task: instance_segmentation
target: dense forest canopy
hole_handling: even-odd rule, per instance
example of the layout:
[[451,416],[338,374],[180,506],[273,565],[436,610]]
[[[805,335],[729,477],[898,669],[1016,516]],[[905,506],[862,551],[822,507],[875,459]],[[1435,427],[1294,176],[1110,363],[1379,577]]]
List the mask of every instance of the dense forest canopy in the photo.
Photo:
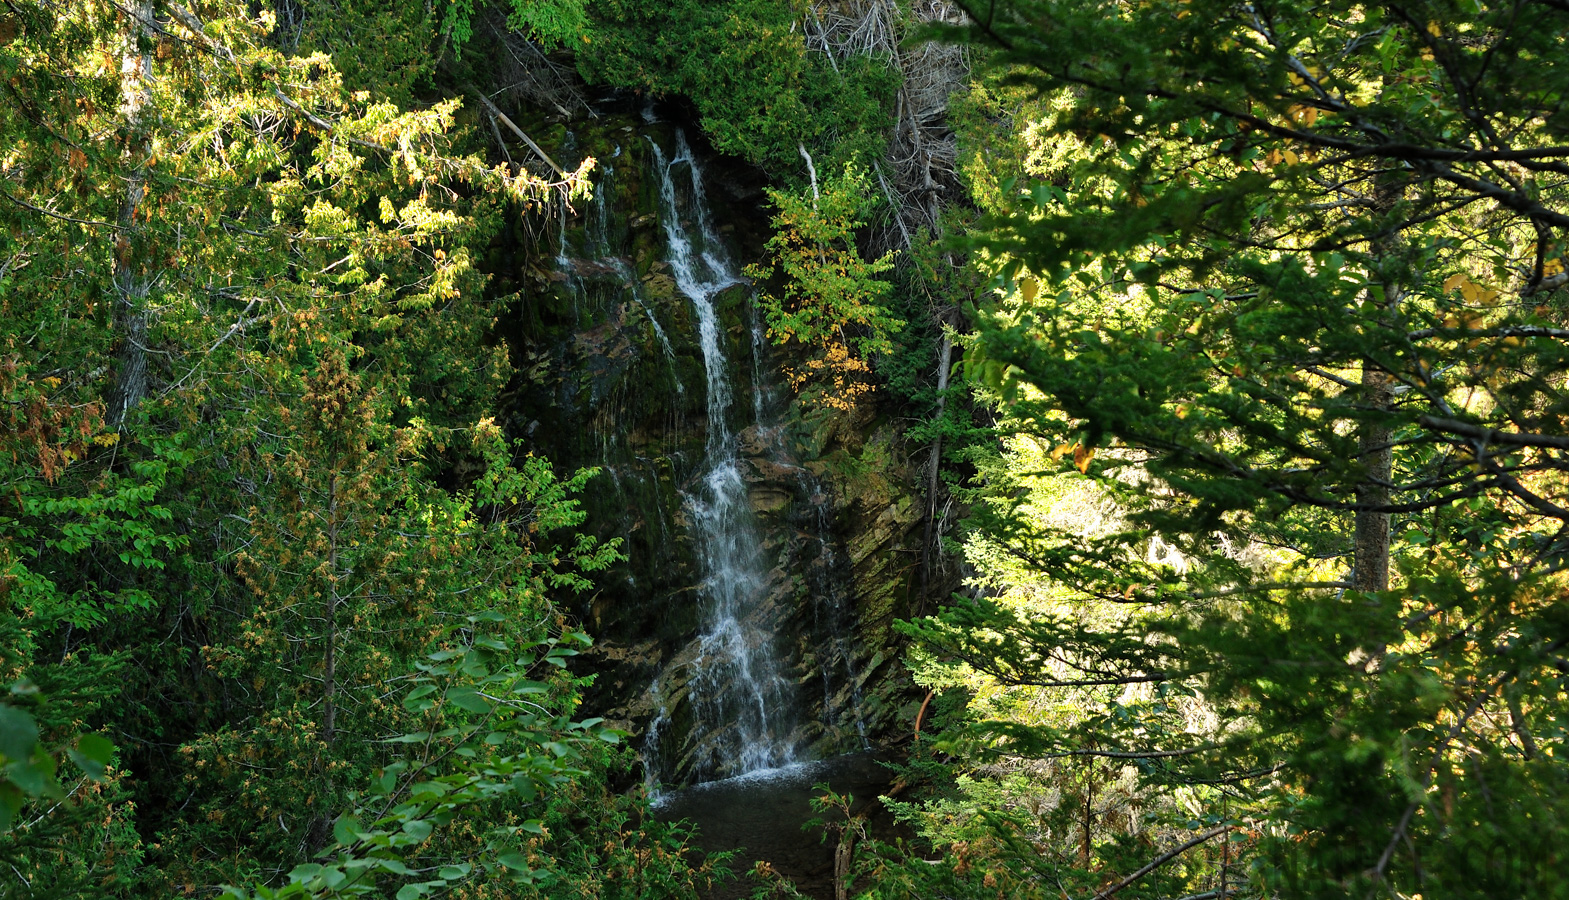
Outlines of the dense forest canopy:
[[[740,876],[689,827],[652,813],[639,755],[650,721],[613,723],[583,700],[600,676],[581,612],[631,550],[585,512],[597,472],[548,460],[511,412],[544,362],[513,337],[566,279],[567,227],[636,163],[577,152],[573,127],[661,102],[763,190],[736,193],[764,233],[746,267],[756,359],[774,360],[788,428],[848,445],[808,485],[877,483],[879,506],[919,521],[920,549],[896,567],[897,625],[856,624],[902,672],[854,686],[897,708],[897,727],[863,738],[896,756],[889,832],[825,786],[820,831],[836,844],[835,896],[1009,898],[1557,897],[1569,894],[1569,771],[1564,762],[1569,693],[1569,127],[1569,8],[1560,1],[1293,4],[1212,0],[712,0],[520,0],[421,4],[0,0],[0,686],[0,897],[699,897]],[[674,292],[665,262],[627,269],[629,290]],[[758,897],[796,893],[763,865],[751,874]]]

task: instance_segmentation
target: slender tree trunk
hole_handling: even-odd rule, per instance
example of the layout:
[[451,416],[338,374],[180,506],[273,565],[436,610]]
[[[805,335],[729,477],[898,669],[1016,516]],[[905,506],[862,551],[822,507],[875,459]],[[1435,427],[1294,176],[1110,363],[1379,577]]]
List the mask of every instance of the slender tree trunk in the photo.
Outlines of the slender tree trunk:
[[1082,836],[1080,848],[1081,867],[1088,870],[1093,857],[1093,846],[1092,842],[1095,762],[1093,757],[1086,757],[1087,770],[1086,775],[1086,783],[1082,816]]
[[151,98],[153,27],[153,3],[149,0],[139,0],[127,7],[134,20],[127,29],[121,76],[122,118],[127,137],[126,157],[130,164],[115,236],[113,278],[115,294],[113,322],[120,341],[115,380],[109,399],[109,422],[116,427],[123,426],[127,413],[145,396],[147,379],[146,342],[147,329],[146,304],[150,286],[137,218],[146,196],[146,158],[149,146],[148,108]]
[[[1375,418],[1363,421],[1358,428],[1358,456],[1365,473],[1355,492],[1359,504],[1354,526],[1354,588],[1361,591],[1382,591],[1388,589],[1391,516],[1388,512],[1365,507],[1383,507],[1389,504],[1392,479],[1391,428],[1381,414],[1390,408],[1393,395],[1391,376],[1372,360],[1363,360],[1361,381],[1363,405]],[[1385,278],[1383,282],[1382,324],[1395,325],[1403,295],[1403,286],[1393,279]],[[1375,189],[1375,206],[1381,212],[1389,212],[1401,198],[1402,189],[1399,185],[1385,182]],[[1397,249],[1398,235],[1390,235],[1374,243],[1375,256],[1383,261]]]
[[[1354,531],[1354,588],[1360,591],[1383,591],[1389,586],[1390,513],[1364,508],[1356,513]],[[1386,422],[1368,421],[1361,424],[1358,436],[1358,451],[1366,476],[1356,490],[1357,503],[1364,506],[1386,506],[1390,499],[1388,486],[1392,475],[1391,431]],[[1392,395],[1390,376],[1370,361],[1364,362],[1362,375],[1363,401],[1367,406],[1380,410],[1388,409]]]
[[[926,494],[928,508],[922,544],[922,596],[924,597],[931,580],[933,564],[933,544],[938,514],[942,436],[940,428],[933,437],[928,464]],[[953,344],[949,334],[945,328],[938,354],[936,420],[940,423],[945,412],[946,398],[952,361]]]
[[835,900],[849,900],[851,868],[853,860],[853,849],[856,836],[856,820],[852,819],[846,822],[835,850],[834,870],[835,892]]
[[328,582],[325,600],[323,698],[323,711],[321,737],[324,744],[330,748],[335,740],[336,688],[335,672],[336,660],[336,619],[339,597],[337,588],[338,564],[337,475],[329,480],[329,504],[327,513],[329,521],[329,547]]

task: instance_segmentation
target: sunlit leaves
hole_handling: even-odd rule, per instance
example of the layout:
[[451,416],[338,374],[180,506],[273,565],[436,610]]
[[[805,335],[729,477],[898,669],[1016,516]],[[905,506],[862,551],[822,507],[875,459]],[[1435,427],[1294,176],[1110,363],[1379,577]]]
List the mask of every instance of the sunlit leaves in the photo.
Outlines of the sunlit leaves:
[[869,185],[866,172],[847,166],[844,171],[808,192],[770,191],[770,198],[776,209],[766,262],[748,267],[747,274],[763,283],[758,299],[768,323],[770,339],[779,344],[801,348],[807,358],[790,371],[792,386],[818,404],[849,409],[869,387],[870,359],[893,350],[890,335],[905,324],[888,312],[888,297],[892,284],[880,277],[893,267],[890,255],[868,262],[861,257],[854,236],[867,210]]

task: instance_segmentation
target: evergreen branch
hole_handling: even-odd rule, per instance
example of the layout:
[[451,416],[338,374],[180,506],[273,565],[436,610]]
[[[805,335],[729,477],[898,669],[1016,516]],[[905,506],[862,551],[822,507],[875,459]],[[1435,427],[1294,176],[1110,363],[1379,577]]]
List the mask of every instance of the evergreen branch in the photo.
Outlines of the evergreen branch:
[[1211,599],[1258,591],[1299,590],[1306,589],[1344,589],[1352,587],[1351,583],[1343,581],[1327,581],[1325,582],[1279,582],[1251,584],[1218,591],[1190,594],[1185,596],[1195,600]]
[[[1485,690],[1479,692],[1465,711],[1458,719],[1435,750],[1425,768],[1421,784],[1423,795],[1432,782],[1436,767],[1451,743],[1461,734],[1470,718],[1479,710],[1487,698],[1502,685],[1511,673],[1501,675]],[[1375,880],[1382,880],[1386,869],[1407,829],[1414,814],[1421,805],[1421,796],[1408,805],[1397,825],[1392,836],[1371,873]]]
[[984,666],[982,660],[962,654],[957,654],[971,665],[990,674],[1009,685],[1049,688],[1063,688],[1112,686],[1147,683],[1157,683],[1169,680],[1169,674],[1160,672],[1146,675],[1139,675],[1093,679],[1065,680],[1049,680],[1007,675],[993,667]]
[[[1569,329],[1554,328],[1543,326],[1506,326],[1497,328],[1476,330],[1440,328],[1430,328],[1409,332],[1406,337],[1411,340],[1418,340],[1433,337],[1441,337],[1454,340],[1466,340],[1474,338],[1497,337],[1544,337],[1562,340],[1569,340]],[[1544,284],[1543,290],[1550,289]]]
[[1185,785],[1202,785],[1211,786],[1232,785],[1276,774],[1288,768],[1289,763],[1283,762],[1265,768],[1252,770],[1244,772],[1236,772],[1208,778],[1194,777],[1185,777],[1178,775],[1170,776],[1173,783]]
[[1089,749],[1060,751],[1037,754],[1032,754],[1032,758],[1049,759],[1080,757],[1097,757],[1117,759],[1148,759],[1169,758],[1193,755],[1221,748],[1217,743],[1177,750],[1155,751],[1116,751]]
[[1094,895],[1093,900],[1105,900],[1188,850],[1231,830],[1237,826],[1227,824],[1213,828],[1162,854],[1116,884]]
[[[315,127],[362,148],[390,154],[397,152],[392,148],[341,134],[334,124],[323,119],[306,109],[275,86],[271,92],[276,99]],[[231,49],[208,36],[200,20],[192,13],[173,1],[166,5],[170,13],[210,51],[227,62],[238,67],[239,61]]]
[[[1354,126],[1376,140],[1365,142],[1281,125],[1255,113],[1236,109],[1220,101],[1155,84],[1118,84],[1075,71],[1072,62],[1052,71],[1036,59],[1028,63],[1051,78],[1112,95],[1139,92],[1150,98],[1191,103],[1201,111],[1226,117],[1272,137],[1347,153],[1349,158],[1383,158],[1403,161],[1429,176],[1450,183],[1530,217],[1561,227],[1569,227],[1569,216],[1542,205],[1524,191],[1509,189],[1482,179],[1456,172],[1446,163],[1487,162],[1511,162],[1533,170],[1569,174],[1569,166],[1547,160],[1569,157],[1569,145],[1503,150],[1449,149],[1383,139],[1384,131],[1352,114],[1357,111],[1344,101],[1316,102],[1312,104],[1349,117]],[[983,24],[965,2],[957,4],[968,13],[978,30],[1007,51],[1018,52],[1018,48],[997,31],[989,20]]]
[[81,219],[36,206],[27,202],[0,188],[0,195],[21,207],[53,218],[77,224],[99,227],[115,228],[120,227],[112,223],[102,221]]
[[1543,514],[1561,521],[1569,522],[1569,510],[1557,505],[1528,489],[1502,467],[1482,453],[1479,448],[1477,459],[1487,466],[1497,482],[1508,492]]
[[1457,435],[1479,441],[1483,444],[1498,444],[1523,447],[1537,447],[1569,450],[1569,437],[1504,432],[1483,426],[1468,423],[1454,419],[1424,415],[1418,418],[1419,423],[1431,429]]

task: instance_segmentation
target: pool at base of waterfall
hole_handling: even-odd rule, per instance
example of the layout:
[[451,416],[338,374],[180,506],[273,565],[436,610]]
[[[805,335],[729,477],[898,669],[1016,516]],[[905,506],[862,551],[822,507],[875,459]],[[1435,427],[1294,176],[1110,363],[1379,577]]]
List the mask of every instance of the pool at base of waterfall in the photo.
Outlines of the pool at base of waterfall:
[[822,827],[806,828],[808,820],[833,817],[812,811],[810,800],[821,793],[813,785],[827,783],[835,792],[853,797],[852,814],[865,816],[874,835],[888,841],[898,832],[891,816],[876,798],[890,787],[894,773],[882,764],[890,755],[865,752],[746,773],[732,778],[700,784],[658,795],[654,803],[655,815],[666,821],[685,819],[698,826],[696,843],[704,852],[741,851],[728,865],[738,878],[715,886],[704,900],[728,900],[750,896],[759,884],[749,874],[758,861],[767,862],[774,870],[792,881],[802,896],[833,900],[837,831],[824,841]]

